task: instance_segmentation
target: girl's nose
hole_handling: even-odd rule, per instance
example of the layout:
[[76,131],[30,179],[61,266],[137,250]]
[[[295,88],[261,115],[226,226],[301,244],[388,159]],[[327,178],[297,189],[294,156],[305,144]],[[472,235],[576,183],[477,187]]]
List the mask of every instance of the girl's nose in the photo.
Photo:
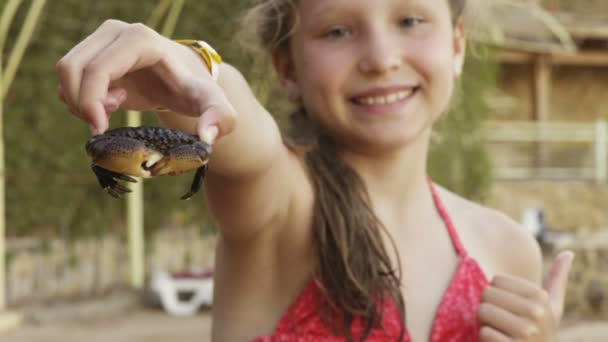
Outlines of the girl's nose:
[[397,40],[391,39],[390,34],[385,33],[383,34],[378,34],[370,35],[362,48],[363,50],[359,64],[360,71],[365,74],[382,74],[399,68],[402,62],[403,57],[401,53],[402,50]]

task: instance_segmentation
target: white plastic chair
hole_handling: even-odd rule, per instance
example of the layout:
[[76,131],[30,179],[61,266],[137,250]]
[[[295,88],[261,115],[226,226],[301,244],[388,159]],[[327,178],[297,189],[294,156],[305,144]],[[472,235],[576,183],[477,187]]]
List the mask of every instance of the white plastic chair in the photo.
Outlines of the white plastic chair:
[[[213,279],[212,272],[198,276],[174,276],[165,271],[155,271],[152,276],[150,286],[159,297],[161,305],[165,311],[174,316],[190,316],[195,314],[201,306],[206,305],[208,306],[212,304],[213,296]],[[179,293],[192,293],[188,300],[180,300]]]

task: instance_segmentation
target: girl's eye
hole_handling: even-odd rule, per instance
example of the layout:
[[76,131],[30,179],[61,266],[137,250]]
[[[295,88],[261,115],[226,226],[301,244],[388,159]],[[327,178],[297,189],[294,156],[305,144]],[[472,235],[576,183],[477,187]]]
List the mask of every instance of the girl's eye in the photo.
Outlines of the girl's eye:
[[406,28],[412,28],[416,26],[422,22],[423,20],[419,18],[415,17],[407,17],[400,20],[400,26]]
[[337,39],[347,37],[351,35],[351,30],[345,27],[338,27],[330,30],[323,35],[327,38],[333,39]]

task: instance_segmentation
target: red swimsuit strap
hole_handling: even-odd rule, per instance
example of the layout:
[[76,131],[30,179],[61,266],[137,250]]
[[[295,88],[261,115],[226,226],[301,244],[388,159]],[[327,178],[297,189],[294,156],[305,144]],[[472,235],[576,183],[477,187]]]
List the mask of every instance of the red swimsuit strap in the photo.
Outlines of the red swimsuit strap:
[[438,212],[444,222],[446,226],[457,254],[463,257],[466,255],[466,251],[463,246],[458,235],[455,227],[452,220],[447,211],[441,199],[433,182],[430,178],[427,178],[434,202]]

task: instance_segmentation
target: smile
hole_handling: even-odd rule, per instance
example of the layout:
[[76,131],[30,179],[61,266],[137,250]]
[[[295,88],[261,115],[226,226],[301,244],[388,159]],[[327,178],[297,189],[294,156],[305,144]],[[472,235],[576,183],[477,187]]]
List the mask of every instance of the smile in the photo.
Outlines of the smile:
[[354,98],[353,100],[356,104],[369,105],[382,105],[391,104],[402,100],[410,96],[416,89],[410,89],[408,90],[402,90],[398,91],[385,95],[377,96],[379,95],[373,96],[363,96]]

